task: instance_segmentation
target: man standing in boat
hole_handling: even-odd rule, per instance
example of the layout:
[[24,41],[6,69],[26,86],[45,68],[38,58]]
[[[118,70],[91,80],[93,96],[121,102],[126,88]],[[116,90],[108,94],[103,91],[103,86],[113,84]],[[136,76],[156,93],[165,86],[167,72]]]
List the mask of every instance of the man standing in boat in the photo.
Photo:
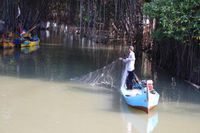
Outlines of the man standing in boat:
[[126,85],[127,89],[132,89],[133,83],[133,79],[136,79],[135,76],[134,72],[135,68],[135,59],[136,61],[135,57],[134,48],[133,46],[129,46],[128,50],[129,52],[129,53],[128,57],[124,59],[120,57],[119,60],[121,60],[126,63],[126,67],[125,69],[128,73],[128,75],[126,79]]

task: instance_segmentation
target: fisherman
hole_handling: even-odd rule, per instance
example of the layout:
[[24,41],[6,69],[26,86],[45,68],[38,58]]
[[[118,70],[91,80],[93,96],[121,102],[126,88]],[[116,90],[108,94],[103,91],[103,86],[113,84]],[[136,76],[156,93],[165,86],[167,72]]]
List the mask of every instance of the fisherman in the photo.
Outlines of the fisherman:
[[128,75],[126,81],[127,90],[128,89],[132,89],[133,85],[133,80],[137,80],[135,77],[134,71],[135,69],[135,59],[136,61],[135,57],[134,48],[133,46],[129,46],[128,50],[129,54],[128,57],[124,59],[120,57],[119,60],[122,60],[125,64],[126,62],[126,70],[128,71]]

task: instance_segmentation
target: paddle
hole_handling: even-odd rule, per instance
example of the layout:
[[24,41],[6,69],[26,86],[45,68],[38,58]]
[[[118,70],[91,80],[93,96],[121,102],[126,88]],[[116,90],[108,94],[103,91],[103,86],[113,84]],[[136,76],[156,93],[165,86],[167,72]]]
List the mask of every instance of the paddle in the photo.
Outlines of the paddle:
[[36,28],[39,24],[36,25],[32,27],[32,28],[27,31],[27,33],[30,32]]

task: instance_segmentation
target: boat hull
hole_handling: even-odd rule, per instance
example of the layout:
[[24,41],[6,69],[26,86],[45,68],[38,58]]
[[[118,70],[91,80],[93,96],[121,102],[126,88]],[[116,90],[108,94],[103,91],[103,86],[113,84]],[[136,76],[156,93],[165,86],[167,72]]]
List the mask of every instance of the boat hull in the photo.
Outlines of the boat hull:
[[39,41],[40,43],[39,39],[38,41],[26,41],[20,45],[22,46],[20,47],[33,47],[39,45]]
[[147,113],[158,105],[160,95],[159,97],[159,95],[155,90],[154,93],[149,92],[146,88],[142,88],[141,90],[139,89],[127,90],[124,88],[122,88],[121,91],[121,93],[123,97],[128,105],[141,110],[145,111]]
[[0,48],[5,49],[13,48],[15,45],[11,42],[0,42]]

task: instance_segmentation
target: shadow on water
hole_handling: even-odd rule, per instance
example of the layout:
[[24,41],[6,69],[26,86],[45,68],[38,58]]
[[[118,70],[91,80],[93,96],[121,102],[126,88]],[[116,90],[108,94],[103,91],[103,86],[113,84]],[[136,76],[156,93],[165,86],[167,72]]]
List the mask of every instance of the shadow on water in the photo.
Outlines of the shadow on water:
[[192,103],[199,104],[200,100],[199,95],[200,97],[200,93],[193,87],[187,83],[180,79],[173,77],[168,76],[166,73],[162,72],[164,74],[162,75],[158,70],[157,76],[157,80],[155,84],[155,87],[159,92],[161,96],[161,97],[160,101],[164,103],[166,102],[187,103]]
[[157,68],[151,61],[146,58],[147,57],[144,53],[143,56],[143,57],[139,59],[139,62],[137,59],[136,66],[136,72],[142,80],[143,79],[153,79],[154,83],[154,88],[158,91],[161,96],[160,97],[160,102],[163,103],[167,102],[186,103],[192,103],[199,104],[200,102],[200,95],[199,91],[184,81],[178,78],[171,75],[160,68]]

